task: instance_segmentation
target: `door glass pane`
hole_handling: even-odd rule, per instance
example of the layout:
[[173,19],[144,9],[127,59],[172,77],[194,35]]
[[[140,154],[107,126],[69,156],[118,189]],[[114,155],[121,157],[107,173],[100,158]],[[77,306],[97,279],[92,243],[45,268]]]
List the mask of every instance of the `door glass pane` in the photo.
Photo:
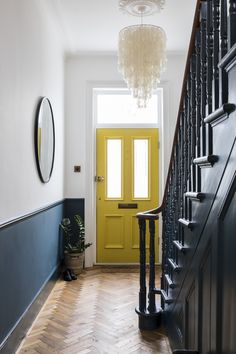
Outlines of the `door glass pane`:
[[[158,103],[159,105],[157,92],[153,93],[153,94],[148,103],[146,108],[138,108],[136,101],[128,90],[120,89],[122,90],[115,90],[95,89],[96,96],[97,112],[97,124],[125,124],[123,125],[131,124],[158,124]],[[161,89],[157,89],[160,91]]]
[[148,198],[149,195],[148,190],[149,172],[148,149],[148,139],[134,139],[134,198]]
[[107,198],[121,198],[122,196],[122,161],[121,163],[122,150],[121,139],[107,139]]

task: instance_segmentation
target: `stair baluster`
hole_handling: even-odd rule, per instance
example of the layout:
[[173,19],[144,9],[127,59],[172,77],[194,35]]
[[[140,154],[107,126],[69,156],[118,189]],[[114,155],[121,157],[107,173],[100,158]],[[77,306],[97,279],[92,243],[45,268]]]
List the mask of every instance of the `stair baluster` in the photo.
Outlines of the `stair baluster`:
[[[200,157],[200,135],[201,115],[201,88],[200,77],[201,73],[200,66],[200,30],[198,29],[196,33],[195,43],[196,61],[196,129],[195,133],[196,137],[196,152],[195,154],[196,158]],[[201,178],[200,169],[198,165],[196,165],[196,190],[198,193],[201,189]]]
[[206,154],[206,129],[204,121],[206,114],[207,92],[207,68],[206,45],[206,27],[207,11],[206,2],[202,3],[201,12],[200,32],[201,40],[200,38],[201,43],[200,52],[200,65],[201,69],[200,73],[201,91],[201,125],[200,130],[201,156],[205,156]]
[[[211,0],[207,2],[207,38],[206,45],[207,51],[206,49],[207,61],[207,98],[206,115],[208,115],[212,113],[212,91],[213,69],[213,31],[212,10],[212,0]],[[206,155],[211,155],[212,153],[212,129],[210,125],[206,123]]]
[[[213,93],[213,110],[215,110],[220,107],[219,106],[219,70],[218,66],[219,60],[219,52],[220,48],[219,44],[220,34],[220,5],[219,0],[214,0],[213,3]],[[205,118],[204,116],[203,119]]]
[[190,140],[191,146],[191,184],[191,188],[194,192],[196,189],[196,185],[197,169],[195,165],[193,164],[193,160],[196,156],[196,54],[193,54],[191,60],[190,66],[191,68],[190,72],[191,84],[191,95],[190,99],[191,105],[191,142]]
[[230,7],[229,8],[229,47],[231,48],[236,42],[236,0],[229,0]]
[[150,245],[149,249],[150,253],[150,259],[149,278],[149,292],[148,296],[149,300],[148,309],[149,313],[156,313],[155,292],[154,294],[155,284],[155,224],[154,220],[149,220],[150,241]]
[[[221,6],[220,27],[220,59],[221,59],[227,54],[228,44],[227,23],[227,0],[221,0]],[[228,102],[228,76],[224,68],[220,68],[219,72],[220,78],[220,106]]]
[[142,219],[139,219],[140,239],[140,281],[139,302],[139,309],[140,311],[145,313],[146,311],[146,250],[146,221]]

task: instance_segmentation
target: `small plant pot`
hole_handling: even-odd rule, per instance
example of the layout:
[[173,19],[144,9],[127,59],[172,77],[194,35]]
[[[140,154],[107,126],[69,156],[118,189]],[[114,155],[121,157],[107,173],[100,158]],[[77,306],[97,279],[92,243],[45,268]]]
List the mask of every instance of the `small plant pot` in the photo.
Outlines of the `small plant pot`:
[[65,258],[64,256],[65,267],[72,270],[77,275],[79,275],[82,271],[84,267],[84,260],[85,256],[84,252],[82,253],[69,253],[65,252],[64,254]]

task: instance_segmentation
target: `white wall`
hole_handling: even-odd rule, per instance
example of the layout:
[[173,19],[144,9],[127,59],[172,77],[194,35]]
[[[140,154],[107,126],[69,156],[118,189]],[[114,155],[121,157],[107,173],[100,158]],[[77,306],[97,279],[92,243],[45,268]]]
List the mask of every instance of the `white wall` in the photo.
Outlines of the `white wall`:
[[[65,197],[78,197],[85,198],[86,183],[87,179],[85,165],[89,163],[86,159],[86,149],[91,140],[86,142],[86,119],[92,119],[88,99],[89,92],[87,88],[91,82],[104,82],[104,86],[112,82],[123,82],[122,78],[117,69],[117,57],[110,55],[91,56],[85,55],[84,56],[68,57],[66,61],[65,72],[65,88],[66,96],[65,100],[66,130],[66,174]],[[164,107],[164,136],[165,140],[164,153],[164,161],[165,171],[168,167],[169,159],[178,109],[185,62],[185,55],[169,55],[167,69],[162,78],[165,86]],[[75,164],[80,164],[82,167],[82,173],[73,173],[73,167]]]
[[[123,85],[123,80],[117,69],[117,57],[114,55],[85,55],[74,57],[67,57],[65,65],[65,113],[66,129],[65,172],[65,198],[85,198],[85,209],[86,239],[93,242],[93,246],[88,249],[86,255],[86,266],[91,266],[96,258],[96,241],[95,237],[96,231],[94,202],[95,204],[95,188],[94,177],[95,173],[94,162],[91,157],[94,153],[94,135],[92,132],[92,111],[91,107],[92,103],[92,87],[104,83],[104,87],[108,87],[113,83]],[[167,173],[171,149],[181,90],[185,63],[185,55],[169,55],[167,71],[163,74],[164,98],[164,110],[163,145],[162,148],[163,154],[162,158],[164,171],[160,171],[164,177]],[[76,164],[81,165],[81,173],[73,173],[73,167]]]
[[[0,0],[0,123],[0,224],[20,216],[63,198],[64,179],[63,175],[64,165],[64,116],[64,65],[63,50],[58,29],[47,9],[47,0]],[[51,101],[54,113],[56,137],[56,150],[54,168],[50,182],[45,185],[40,181],[36,166],[34,151],[34,134],[35,112],[38,101],[41,96],[47,96]]]

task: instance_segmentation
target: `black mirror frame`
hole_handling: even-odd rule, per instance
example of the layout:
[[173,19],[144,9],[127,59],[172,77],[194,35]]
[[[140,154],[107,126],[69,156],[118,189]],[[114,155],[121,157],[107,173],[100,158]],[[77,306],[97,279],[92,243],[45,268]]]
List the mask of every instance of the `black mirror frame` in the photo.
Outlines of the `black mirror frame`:
[[[54,117],[52,107],[50,100],[46,97],[42,97],[39,101],[36,111],[35,128],[35,134],[34,138],[35,144],[35,154],[37,166],[38,171],[40,179],[43,183],[48,183],[51,177],[54,165],[55,151],[55,128]],[[41,108],[44,101],[47,101],[50,109],[51,114],[52,126],[53,147],[53,152],[51,166],[50,172],[47,180],[43,177],[40,165],[38,153],[38,129],[40,113]]]

